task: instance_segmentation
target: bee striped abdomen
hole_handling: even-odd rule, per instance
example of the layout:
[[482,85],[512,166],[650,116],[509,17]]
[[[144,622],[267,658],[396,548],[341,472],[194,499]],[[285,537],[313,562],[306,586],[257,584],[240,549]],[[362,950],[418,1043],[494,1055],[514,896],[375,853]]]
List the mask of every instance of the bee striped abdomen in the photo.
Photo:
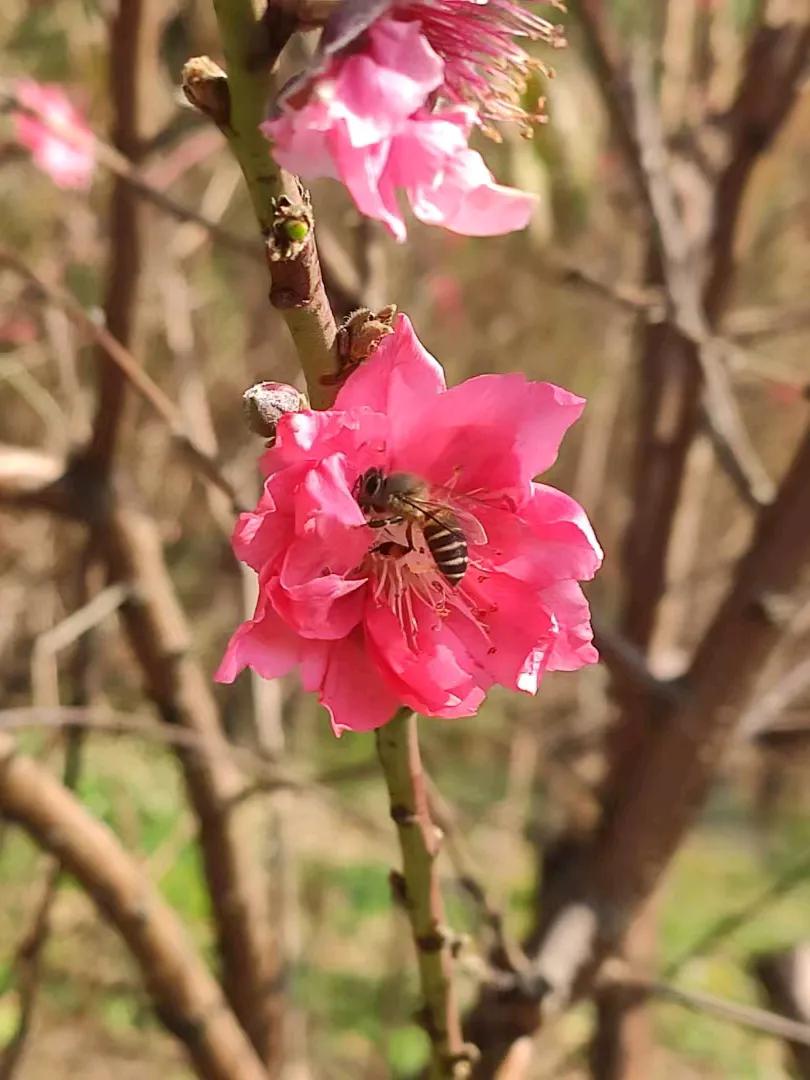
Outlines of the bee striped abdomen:
[[422,529],[425,541],[439,571],[451,585],[457,585],[463,578],[468,566],[468,549],[465,535],[456,525],[437,520],[427,520]]

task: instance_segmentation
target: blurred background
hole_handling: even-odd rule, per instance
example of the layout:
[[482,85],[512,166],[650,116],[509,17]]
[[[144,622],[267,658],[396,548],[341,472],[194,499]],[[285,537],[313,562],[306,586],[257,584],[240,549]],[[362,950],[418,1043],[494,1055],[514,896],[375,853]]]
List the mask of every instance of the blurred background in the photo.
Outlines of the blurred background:
[[[682,676],[751,538],[756,512],[705,426],[696,423],[684,452],[677,510],[667,525],[664,577],[645,632],[634,633],[625,608],[637,585],[630,534],[645,522],[637,480],[651,408],[651,334],[667,315],[667,292],[650,269],[650,223],[632,163],[609,115],[594,25],[629,55],[631,41],[647,48],[684,242],[704,269],[717,241],[717,215],[735,199],[724,294],[708,317],[723,342],[722,365],[761,492],[782,475],[806,425],[810,376],[810,97],[801,94],[808,55],[792,74],[792,98],[754,149],[739,192],[716,195],[724,163],[722,118],[734,107],[757,33],[810,18],[805,6],[740,0],[627,0],[577,5],[571,0],[567,50],[554,53],[555,79],[541,81],[550,119],[530,142],[512,134],[482,147],[498,178],[541,194],[539,212],[526,233],[479,242],[411,224],[403,247],[357,216],[336,184],[313,187],[324,273],[336,312],[396,302],[454,382],[484,371],[515,371],[561,383],[590,402],[548,479],[585,505],[608,557],[588,593],[607,654],[662,682]],[[188,432],[218,460],[244,504],[257,495],[260,441],[243,425],[241,393],[258,379],[296,381],[299,371],[286,328],[267,302],[268,283],[242,178],[219,132],[181,102],[181,65],[191,55],[221,56],[213,10],[205,0],[136,3],[7,0],[0,13],[2,76],[6,89],[20,76],[62,85],[97,135],[137,165],[139,188],[127,182],[120,158],[101,155],[89,191],[60,190],[16,141],[10,108],[0,118],[1,244],[49,287],[69,292],[98,326],[106,322],[175,405]],[[332,1080],[415,1076],[426,1058],[426,1037],[414,1021],[417,990],[408,924],[391,902],[388,874],[399,858],[371,736],[332,737],[327,718],[291,678],[278,684],[207,685],[231,631],[251,605],[251,591],[228,547],[233,511],[223,494],[203,484],[161,415],[130,391],[118,432],[113,482],[119,503],[148,518],[167,576],[190,626],[190,648],[208,703],[248,763],[238,813],[283,963],[274,991],[284,1014],[283,1076]],[[156,720],[155,687],[119,616],[128,600],[80,522],[15,497],[0,499],[0,724],[110,828],[178,914],[202,955],[213,965],[217,946],[197,832],[175,747],[117,728]],[[656,906],[652,971],[672,969],[678,986],[750,1005],[772,1005],[759,978],[763,959],[810,941],[810,590],[798,588],[780,640],[736,726],[706,803],[664,875]],[[533,932],[542,851],[565,830],[590,828],[605,767],[605,733],[623,702],[605,664],[579,673],[549,675],[537,700],[495,691],[474,720],[422,722],[425,758],[448,843],[441,868],[451,923],[484,955],[492,943],[492,919],[467,879],[482,881],[514,940]],[[0,1035],[7,1078],[194,1076],[178,1044],[156,1020],[137,969],[120,940],[73,879],[56,877],[49,857],[23,830],[7,822],[0,834]],[[105,362],[93,338],[7,261],[0,268],[0,438],[7,456],[30,450],[34,476],[47,481],[91,437]],[[799,1068],[779,1038],[653,996],[643,1010],[654,1046],[637,1077],[778,1079]],[[541,1033],[526,1077],[585,1077],[595,1006],[584,1000]],[[480,971],[462,956],[458,978],[464,1003],[476,1000]],[[266,779],[276,766],[301,781],[293,790]],[[293,42],[282,64],[292,72],[307,43]],[[183,219],[178,206],[204,216],[217,230]],[[99,722],[69,726],[71,709]],[[774,84],[757,72],[763,99]]]

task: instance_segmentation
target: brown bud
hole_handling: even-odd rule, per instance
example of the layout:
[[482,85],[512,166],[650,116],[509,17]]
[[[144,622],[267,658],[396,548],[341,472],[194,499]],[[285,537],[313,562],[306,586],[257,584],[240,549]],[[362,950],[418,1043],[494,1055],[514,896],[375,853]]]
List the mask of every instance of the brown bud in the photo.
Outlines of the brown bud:
[[366,308],[360,308],[349,315],[338,329],[336,343],[339,365],[338,372],[321,377],[321,382],[325,385],[341,385],[356,368],[376,350],[383,338],[393,333],[393,326],[397,312],[397,306],[390,303],[375,313]]
[[285,413],[296,412],[307,407],[306,397],[298,390],[287,384],[272,382],[261,382],[249,388],[243,395],[243,403],[247,424],[250,430],[272,441],[275,437],[276,426],[279,420]]
[[209,117],[220,127],[227,127],[230,121],[230,94],[226,72],[207,56],[200,56],[188,60],[182,69],[182,89],[190,104]]

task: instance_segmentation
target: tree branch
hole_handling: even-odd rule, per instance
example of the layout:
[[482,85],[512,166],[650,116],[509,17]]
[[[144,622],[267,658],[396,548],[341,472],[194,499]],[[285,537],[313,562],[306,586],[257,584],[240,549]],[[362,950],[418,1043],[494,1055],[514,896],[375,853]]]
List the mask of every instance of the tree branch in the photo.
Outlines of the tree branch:
[[[125,157],[136,162],[140,153],[145,66],[148,62],[145,47],[149,39],[152,20],[159,18],[156,0],[130,0],[119,5],[109,24],[109,87],[113,107],[112,142]],[[130,345],[134,322],[142,257],[139,201],[128,184],[117,177],[112,188],[109,215],[109,249],[104,324],[109,333],[126,348]],[[125,400],[126,383],[120,370],[106,363],[103,349],[98,344],[98,397],[92,435],[86,451],[87,460],[99,477],[106,480],[110,472]]]
[[404,708],[377,732],[377,747],[389,794],[391,815],[397,826],[403,860],[403,895],[416,947],[422,993],[424,1000],[423,1024],[431,1040],[432,1051],[429,1075],[432,1080],[468,1076],[471,1049],[463,1044],[458,1006],[452,983],[451,941],[447,927],[435,863],[439,849],[439,833],[430,818],[419,748],[416,716]]
[[70,294],[43,280],[12,251],[0,246],[0,266],[6,266],[28,283],[43,300],[63,310],[70,320],[96,343],[98,361],[107,368],[111,362],[124,382],[130,384],[148,403],[167,425],[174,439],[204,479],[224,493],[228,498],[235,512],[240,510],[241,506],[231,483],[224,475],[218,462],[189,435],[181,412],[125,346],[110,331],[106,325],[99,325]]
[[[282,171],[275,163],[269,151],[269,144],[258,128],[265,118],[269,90],[268,63],[257,63],[257,51],[268,33],[250,0],[214,0],[228,75],[229,117],[222,130],[242,170],[259,227],[266,242],[272,238],[275,212],[274,200],[286,195],[293,204],[302,204],[307,198],[297,180]],[[328,407],[337,389],[321,381],[336,372],[337,360],[335,346],[336,326],[325,292],[312,229],[297,255],[268,261],[272,283],[270,299],[283,315],[292,336],[307,383],[310,402],[316,408]],[[270,52],[277,55],[282,42],[275,42]]]
[[267,1074],[226,1004],[217,985],[202,961],[192,950],[174,913],[168,908],[106,827],[91,818],[73,796],[34,761],[18,754],[10,736],[0,734],[0,812],[23,827],[40,846],[57,858],[85,889],[105,917],[122,935],[140,968],[162,1022],[182,1041],[202,1080],[266,1080]]
[[244,784],[230,757],[209,679],[191,653],[190,632],[163,559],[160,537],[151,520],[119,508],[97,524],[94,531],[99,553],[111,581],[127,583],[133,597],[121,607],[121,615],[130,645],[138,659],[147,691],[164,722],[185,727],[221,751],[203,756],[180,746],[176,748],[200,831],[203,864],[211,896],[226,996],[262,1058],[270,1063],[281,1053],[280,1028],[282,1013],[278,982],[278,958],[267,921],[260,883],[257,878],[255,854],[229,808]]

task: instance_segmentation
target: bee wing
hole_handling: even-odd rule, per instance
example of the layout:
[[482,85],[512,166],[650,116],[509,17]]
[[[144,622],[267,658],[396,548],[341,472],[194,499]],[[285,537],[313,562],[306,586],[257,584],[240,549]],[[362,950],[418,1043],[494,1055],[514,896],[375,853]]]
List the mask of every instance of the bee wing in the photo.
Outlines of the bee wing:
[[468,542],[475,545],[482,545],[487,543],[487,535],[483,527],[476,517],[471,513],[462,509],[454,503],[450,508],[464,532]]
[[461,508],[456,500],[439,501],[432,499],[410,498],[409,501],[412,506],[426,514],[439,520],[443,520],[448,514],[452,514],[464,533],[468,543],[475,545],[482,545],[487,543],[487,535],[483,527],[476,517],[470,512]]

